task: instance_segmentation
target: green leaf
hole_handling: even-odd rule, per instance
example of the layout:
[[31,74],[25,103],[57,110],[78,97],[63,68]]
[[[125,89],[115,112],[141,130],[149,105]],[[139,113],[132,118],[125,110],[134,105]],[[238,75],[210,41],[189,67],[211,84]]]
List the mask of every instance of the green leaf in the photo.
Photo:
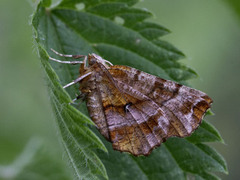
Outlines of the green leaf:
[[210,142],[219,142],[217,141],[224,143],[224,141],[219,133],[214,126],[209,123],[210,122],[203,121],[201,125],[191,136],[186,138],[188,140],[192,143]]
[[[190,137],[185,139],[175,138],[171,138],[159,148],[155,149],[149,157],[134,157],[126,153],[122,153],[112,150],[111,143],[107,142],[93,127],[91,121],[87,116],[86,106],[82,105],[76,110],[73,106],[69,105],[71,101],[70,97],[74,98],[76,92],[78,92],[77,86],[71,86],[66,91],[62,89],[62,86],[77,78],[79,66],[74,66],[53,62],[49,62],[48,55],[52,57],[58,58],[50,49],[52,48],[64,54],[81,54],[96,53],[115,64],[128,65],[163,78],[177,81],[185,84],[187,79],[198,76],[193,70],[178,62],[178,60],[184,57],[183,53],[172,45],[159,39],[170,31],[159,25],[145,21],[145,19],[151,16],[151,12],[144,10],[131,7],[136,3],[136,0],[63,0],[60,4],[52,9],[47,9],[40,3],[34,15],[32,23],[34,28],[36,42],[48,83],[50,99],[56,116],[56,120],[67,156],[77,178],[87,179],[185,179],[189,177],[193,177],[197,179],[214,179],[218,178],[210,173],[217,172],[227,173],[226,165],[222,157],[211,148],[203,144],[205,142],[214,142],[218,141],[223,142],[222,138],[214,127],[207,122],[203,122],[197,131]],[[79,6],[84,7],[81,11]],[[108,150],[108,155],[106,152],[106,146]],[[116,19],[120,20],[120,24]]]
[[[170,31],[164,27],[157,24],[152,23],[148,22],[140,22],[138,23],[133,27],[135,31],[138,31],[141,35],[150,40],[154,40],[160,37],[169,33]],[[179,53],[181,53],[180,50]]]
[[[42,65],[45,72],[48,84],[49,90],[50,99],[55,113],[58,126],[62,137],[64,150],[65,149],[71,165],[75,171],[76,177],[80,178],[91,179],[98,179],[97,176],[102,176],[107,178],[106,172],[105,168],[99,159],[93,151],[94,148],[98,148],[107,151],[103,144],[98,138],[87,126],[87,124],[94,124],[86,116],[78,111],[69,104],[71,100],[67,93],[63,90],[61,85],[59,84],[57,76],[51,67],[48,61],[48,56],[45,51],[40,44],[39,41],[43,40],[42,37],[39,37],[39,31],[44,34],[50,33],[48,27],[49,19],[44,17],[46,12],[44,8],[42,8],[40,3],[37,13],[34,16],[33,21],[33,25],[36,31],[36,40],[38,44],[39,55],[40,55]],[[50,42],[53,40],[57,41],[59,39],[51,37],[52,39],[47,42]]]

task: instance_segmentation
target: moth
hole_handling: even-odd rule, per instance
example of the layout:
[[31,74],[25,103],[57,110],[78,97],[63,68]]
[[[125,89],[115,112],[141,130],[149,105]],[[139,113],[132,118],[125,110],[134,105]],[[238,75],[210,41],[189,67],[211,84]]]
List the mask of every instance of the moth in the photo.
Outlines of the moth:
[[211,107],[212,100],[208,95],[200,91],[177,83],[172,81],[163,79],[128,66],[119,65],[115,65],[99,56],[93,53],[87,56],[81,55],[64,55],[52,50],[56,54],[63,57],[80,58],[84,58],[84,61],[63,61],[49,57],[53,61],[70,64],[80,64],[80,74],[78,78],[64,87],[65,88],[74,84],[79,83],[79,89],[86,97],[86,102],[89,114],[96,127],[105,138],[112,143],[113,149],[123,152],[128,152],[136,156],[143,155],[149,155],[154,148],[161,145],[167,138],[175,136],[178,137],[185,137],[191,135],[194,130],[198,128],[206,111]]

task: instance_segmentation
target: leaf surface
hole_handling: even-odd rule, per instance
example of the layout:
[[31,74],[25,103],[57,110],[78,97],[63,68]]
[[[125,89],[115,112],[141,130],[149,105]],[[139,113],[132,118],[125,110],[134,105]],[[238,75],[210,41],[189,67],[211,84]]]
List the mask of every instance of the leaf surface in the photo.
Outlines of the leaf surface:
[[[68,87],[67,91],[62,89],[62,86],[70,82],[78,77],[78,70],[79,66],[74,66],[53,62],[49,62],[48,55],[55,58],[65,60],[64,58],[59,58],[49,50],[52,48],[64,54],[82,54],[95,53],[110,61],[114,64],[127,65],[164,78],[184,83],[190,78],[196,77],[197,74],[191,69],[180,63],[178,60],[184,57],[184,54],[172,45],[167,42],[160,40],[160,37],[170,32],[163,26],[147,22],[146,18],[151,17],[151,13],[145,10],[132,7],[137,1],[133,0],[63,0],[59,5],[51,9],[45,7],[40,3],[34,15],[32,23],[35,31],[35,37],[49,89],[50,99],[56,116],[56,120],[62,139],[65,150],[71,164],[75,172],[77,178],[88,179],[179,179],[185,179],[189,176],[193,176],[200,179],[218,178],[210,173],[215,172],[220,172],[227,173],[226,163],[222,158],[215,150],[204,144],[204,142],[223,141],[216,129],[211,125],[205,121],[197,131],[190,137],[185,139],[171,138],[159,148],[155,149],[149,157],[134,157],[126,153],[122,153],[113,151],[110,143],[105,141],[99,133],[94,134],[89,126],[93,124],[87,116],[86,106],[82,105],[78,107],[79,111],[72,106],[68,104],[78,91],[77,86]],[[79,3],[84,9],[78,10]],[[121,19],[120,23],[115,19]],[[106,152],[106,146],[108,150],[108,155]]]

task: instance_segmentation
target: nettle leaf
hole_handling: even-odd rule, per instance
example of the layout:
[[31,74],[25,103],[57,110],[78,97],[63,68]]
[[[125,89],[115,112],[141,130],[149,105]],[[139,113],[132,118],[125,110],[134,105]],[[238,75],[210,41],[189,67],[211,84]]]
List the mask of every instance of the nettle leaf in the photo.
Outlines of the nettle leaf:
[[171,138],[159,148],[155,149],[149,157],[134,157],[126,153],[122,153],[112,150],[111,144],[104,139],[95,129],[92,121],[88,118],[85,105],[83,104],[76,109],[69,103],[78,91],[78,86],[73,86],[69,87],[66,92],[62,87],[78,77],[78,72],[79,66],[74,66],[48,61],[49,56],[59,58],[50,49],[52,48],[64,54],[81,54],[96,53],[115,64],[128,65],[163,78],[185,83],[190,78],[198,76],[193,70],[180,63],[178,60],[184,57],[184,54],[172,45],[159,39],[170,31],[162,26],[145,21],[152,15],[149,11],[132,7],[137,1],[135,0],[63,0],[59,5],[50,9],[46,7],[49,2],[39,4],[33,17],[32,23],[34,30],[36,42],[48,85],[50,98],[56,117],[56,121],[61,135],[64,148],[75,173],[77,178],[82,179],[174,179],[186,179],[192,177],[198,179],[218,179],[212,172],[220,172],[227,173],[226,163],[221,156],[212,148],[202,143],[207,142],[223,142],[222,138],[214,127],[204,120],[202,125],[194,132],[192,136],[184,139],[176,138]]

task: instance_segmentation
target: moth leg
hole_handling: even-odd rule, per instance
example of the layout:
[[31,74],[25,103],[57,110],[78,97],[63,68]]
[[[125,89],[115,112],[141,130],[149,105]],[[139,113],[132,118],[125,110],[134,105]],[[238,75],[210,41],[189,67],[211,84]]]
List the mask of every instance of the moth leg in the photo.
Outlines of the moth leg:
[[86,98],[86,94],[84,93],[82,93],[78,95],[76,93],[76,98],[73,99],[72,102],[68,103],[71,105],[72,104],[77,104],[74,102],[80,99],[83,100]]
[[85,56],[83,61],[84,65],[84,69],[85,68],[87,67],[87,56]]
[[76,59],[84,57],[84,60],[82,61],[63,61],[50,57],[49,58],[50,60],[61,63],[70,64],[74,64],[72,65],[85,63],[85,67],[86,66],[87,56],[83,55],[65,55],[58,52],[52,49],[51,50],[57,55],[63,57],[70,57]]
[[84,57],[86,57],[86,55],[72,55],[62,54],[58,52],[51,48],[52,51],[57,55],[63,57],[68,57],[76,59]]
[[83,79],[91,74],[93,72],[89,72],[79,77],[75,80],[68,84],[62,87],[65,88],[66,88],[72,85],[77,83]]
[[70,64],[74,65],[77,64],[81,64],[85,62],[81,61],[63,61],[50,57],[49,58],[50,60],[60,63],[66,64]]

